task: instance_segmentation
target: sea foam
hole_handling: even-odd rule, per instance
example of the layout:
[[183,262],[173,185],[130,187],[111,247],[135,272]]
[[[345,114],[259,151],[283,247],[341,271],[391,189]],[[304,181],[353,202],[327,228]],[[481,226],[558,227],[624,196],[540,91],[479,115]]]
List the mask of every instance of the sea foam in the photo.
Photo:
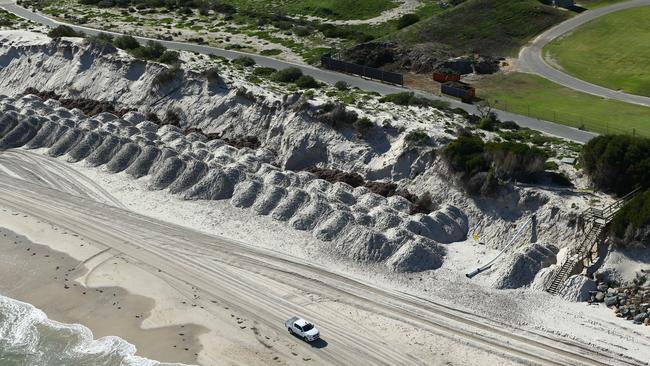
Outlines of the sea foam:
[[0,365],[5,366],[109,366],[182,366],[182,364],[169,364],[135,356],[136,350],[135,346],[118,337],[110,336],[94,339],[91,330],[79,324],[66,324],[48,319],[47,315],[42,311],[29,304],[0,295]]

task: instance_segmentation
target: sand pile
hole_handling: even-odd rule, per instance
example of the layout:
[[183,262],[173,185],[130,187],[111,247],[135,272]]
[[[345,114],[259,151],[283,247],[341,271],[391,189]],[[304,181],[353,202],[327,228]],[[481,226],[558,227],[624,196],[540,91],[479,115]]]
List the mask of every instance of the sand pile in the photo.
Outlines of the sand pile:
[[[26,96],[20,99],[0,98],[0,121],[6,121],[0,127],[0,144],[9,147],[50,147],[48,154],[55,157],[64,156],[71,162],[82,162],[91,166],[103,166],[108,173],[124,172],[134,178],[148,177],[148,188],[154,190],[166,190],[185,199],[229,200],[233,207],[245,209],[256,215],[267,215],[298,230],[311,232],[316,238],[331,244],[331,251],[360,262],[384,262],[395,271],[418,271],[440,267],[445,251],[438,243],[447,243],[465,239],[468,229],[467,217],[455,207],[447,206],[428,215],[410,215],[411,203],[401,196],[383,197],[362,186],[355,188],[344,182],[331,183],[308,172],[284,171],[269,163],[274,161],[273,153],[265,149],[236,148],[217,139],[207,141],[202,135],[195,133],[184,134],[175,126],[167,125],[160,127],[137,112],[131,112],[122,119],[110,113],[101,113],[92,118],[85,117],[79,110],[69,111],[54,102],[44,103],[34,96]],[[526,257],[533,257],[535,253],[525,253]]]
[[531,285],[540,270],[551,265],[556,264],[556,256],[559,250],[556,246],[550,244],[546,245],[535,243],[526,246],[518,250],[500,269],[498,278],[495,282],[494,287],[502,289],[515,289]]

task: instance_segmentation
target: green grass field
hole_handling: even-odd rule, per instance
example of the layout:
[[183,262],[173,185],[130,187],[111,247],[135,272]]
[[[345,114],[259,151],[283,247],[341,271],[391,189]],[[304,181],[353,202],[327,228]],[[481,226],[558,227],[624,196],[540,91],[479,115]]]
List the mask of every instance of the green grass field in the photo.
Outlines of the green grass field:
[[571,34],[550,44],[544,49],[546,57],[551,58],[567,72],[581,79],[616,90],[620,90],[634,94],[650,96],[650,46],[650,6],[625,10],[607,15],[582,26]]
[[495,74],[475,83],[479,97],[492,101],[499,101],[495,104],[497,108],[563,124],[603,134],[610,133],[636,134],[650,137],[650,108],[601,98],[569,89],[534,75],[522,73]]

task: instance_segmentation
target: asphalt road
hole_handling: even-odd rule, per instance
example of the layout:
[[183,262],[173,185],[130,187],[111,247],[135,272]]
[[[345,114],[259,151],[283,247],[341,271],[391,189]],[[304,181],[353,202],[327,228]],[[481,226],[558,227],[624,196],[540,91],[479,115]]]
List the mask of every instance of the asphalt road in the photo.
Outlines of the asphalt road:
[[[188,43],[161,40],[155,39],[169,49],[180,50],[220,56],[232,59],[242,56],[248,56],[254,59],[258,65],[278,69],[289,67],[298,67],[305,73],[320,81],[332,84],[341,80],[347,82],[350,86],[369,91],[373,91],[383,94],[387,94],[408,91],[409,89],[393,85],[373,81],[355,76],[317,68],[308,65],[296,64],[268,57]],[[562,125],[547,121],[499,110],[495,110],[500,119],[506,121],[514,121],[520,126],[530,128],[551,135],[582,143],[586,143],[597,134]],[[23,18],[51,27],[63,24],[37,13],[33,12],[6,0],[0,0],[0,7]],[[418,91],[415,93],[431,99],[443,100],[449,102],[452,108],[460,108],[472,114],[477,114],[476,106],[463,103],[456,99],[444,97]],[[90,28],[64,23],[77,31],[92,35],[100,33],[107,33],[115,35],[121,35],[117,32],[101,31]],[[141,42],[145,42],[151,38],[135,37]]]
[[[148,217],[98,201],[86,194],[76,195],[24,180],[0,172],[0,206],[25,214],[82,236],[88,240],[129,256],[155,274],[160,271],[176,281],[189,284],[201,291],[201,298],[215,300],[256,323],[260,329],[271,330],[291,342],[282,325],[288,314],[303,314],[327,333],[327,347],[313,348],[303,343],[297,343],[297,351],[325,364],[352,365],[362,360],[365,365],[424,365],[432,361],[415,358],[397,343],[388,344],[364,327],[364,323],[347,312],[341,312],[334,304],[387,317],[404,328],[415,328],[421,331],[458,340],[459,344],[485,349],[517,362],[539,365],[599,365],[607,363],[613,356],[591,347],[547,334],[532,333],[490,320],[476,313],[467,312],[440,304],[431,299],[423,299],[405,293],[378,287],[331,271],[321,265],[217,236],[210,235]],[[4,157],[27,168],[35,164],[37,172],[52,159],[16,149],[14,154]],[[622,364],[632,365],[643,364],[636,361],[619,359]],[[68,167],[60,166],[58,175],[67,175]],[[319,300],[305,302],[304,293]],[[90,187],[88,194],[97,189],[84,183],[79,188]],[[350,324],[355,324],[354,331],[350,330]]]
[[650,98],[626,93],[600,86],[578,79],[559,70],[548,64],[544,58],[542,52],[543,48],[550,42],[584,24],[604,15],[625,9],[650,5],[650,0],[632,0],[609,6],[587,11],[573,18],[561,23],[538,36],[531,44],[520,51],[518,63],[519,67],[522,71],[534,73],[563,86],[582,92],[602,97],[645,106],[650,106]]

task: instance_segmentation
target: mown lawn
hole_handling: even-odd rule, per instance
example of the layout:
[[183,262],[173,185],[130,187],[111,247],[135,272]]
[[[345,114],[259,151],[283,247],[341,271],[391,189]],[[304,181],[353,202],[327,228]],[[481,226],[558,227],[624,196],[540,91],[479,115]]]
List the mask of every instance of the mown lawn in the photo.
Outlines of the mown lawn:
[[595,20],[579,28],[569,35],[550,44],[544,49],[546,57],[552,59],[567,72],[581,79],[616,90],[620,90],[634,94],[650,96],[650,46],[650,7],[639,7],[610,14]]
[[506,74],[496,74],[474,83],[477,89],[478,96],[496,103],[497,108],[520,114],[551,121],[599,133],[613,133],[636,134],[650,137],[650,108],[601,98],[569,89],[535,75],[514,72]]

